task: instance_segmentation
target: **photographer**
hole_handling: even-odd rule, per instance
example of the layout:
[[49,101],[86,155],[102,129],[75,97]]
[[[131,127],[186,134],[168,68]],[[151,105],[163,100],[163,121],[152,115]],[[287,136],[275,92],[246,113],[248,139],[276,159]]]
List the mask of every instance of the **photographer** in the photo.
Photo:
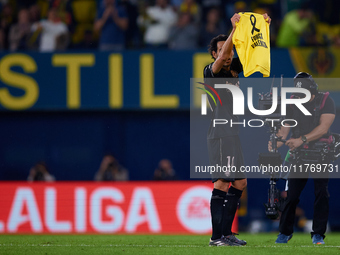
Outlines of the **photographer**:
[[129,174],[127,169],[120,165],[118,161],[113,155],[109,154],[108,154],[103,157],[99,170],[96,173],[94,179],[96,181],[125,181],[129,180]]
[[30,169],[30,173],[27,179],[27,180],[31,182],[36,181],[40,181],[51,182],[55,181],[55,177],[49,173],[47,166],[44,162],[40,162],[38,163]]
[[[305,153],[299,153],[299,150],[307,148],[313,148],[316,142],[325,141],[330,137],[329,129],[334,121],[336,111],[334,102],[328,93],[324,93],[318,92],[318,86],[309,73],[301,72],[294,77],[294,83],[295,87],[308,89],[311,93],[311,99],[303,105],[312,115],[306,116],[295,106],[288,105],[286,119],[293,119],[297,121],[297,126],[293,127],[291,138],[284,143],[289,147],[289,155],[298,155],[290,158],[289,162],[296,165],[300,165],[303,160],[302,168],[300,173],[305,173],[310,162]],[[279,229],[280,233],[275,243],[286,243],[292,238],[295,214],[300,195],[306,184],[308,179],[308,172],[299,178],[294,178],[291,173],[287,181],[286,189],[287,189],[287,196],[281,216]],[[315,195],[312,239],[314,244],[324,244],[325,232],[328,219],[329,206],[328,177],[324,172],[326,178],[314,178],[314,191]],[[276,136],[286,139],[289,133],[291,126],[281,127]],[[321,164],[330,164],[330,159],[322,159],[321,156],[318,158],[314,158],[312,163]],[[303,98],[306,94],[294,93],[293,96],[297,98]],[[273,149],[270,141],[268,146],[269,152]],[[277,147],[283,146],[283,142],[278,142]]]
[[167,159],[162,159],[159,163],[159,165],[157,169],[155,170],[153,179],[156,180],[178,180],[178,178],[174,169],[173,169],[171,161]]

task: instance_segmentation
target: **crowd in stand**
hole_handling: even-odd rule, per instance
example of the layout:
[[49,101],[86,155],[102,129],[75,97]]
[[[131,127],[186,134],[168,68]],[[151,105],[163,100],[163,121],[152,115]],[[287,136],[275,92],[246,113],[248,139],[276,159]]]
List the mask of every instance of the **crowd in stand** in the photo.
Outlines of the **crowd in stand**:
[[[119,163],[119,162],[112,154],[108,154],[103,156],[100,166],[97,172],[95,173],[94,178],[95,181],[129,181],[129,171]],[[42,161],[35,164],[30,170],[27,179],[30,182],[41,181],[48,182],[52,182],[56,180],[56,179],[50,172],[46,163]],[[153,176],[153,180],[180,180],[173,168],[171,160],[166,159],[162,159],[155,170]]]
[[211,38],[221,33],[228,34],[231,28],[230,17],[236,12],[250,11],[262,14],[267,12],[272,19],[271,32],[271,46],[283,47],[302,46],[340,46],[340,1],[334,0],[324,0],[321,5],[317,0],[246,0],[242,1],[228,0],[0,0],[0,50],[20,51],[25,50],[38,50],[44,52],[69,49],[84,49],[115,50],[147,48],[152,49],[164,49],[169,48],[175,50],[205,48],[209,43]]

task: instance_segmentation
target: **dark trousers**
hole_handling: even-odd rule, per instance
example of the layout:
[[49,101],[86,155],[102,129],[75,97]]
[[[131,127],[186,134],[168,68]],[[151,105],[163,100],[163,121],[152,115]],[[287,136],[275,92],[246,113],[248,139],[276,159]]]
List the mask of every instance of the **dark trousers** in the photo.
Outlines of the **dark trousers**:
[[[324,237],[324,233],[326,232],[326,228],[328,219],[329,209],[329,202],[328,183],[329,179],[313,179],[314,183],[314,190],[315,198],[314,205],[313,226],[313,230],[312,234],[319,234]],[[306,184],[308,179],[306,178],[304,179],[288,179],[288,188],[287,197],[285,203],[284,209],[281,216],[279,229],[281,234],[289,235],[293,233],[296,207],[300,200],[299,199],[300,195]]]

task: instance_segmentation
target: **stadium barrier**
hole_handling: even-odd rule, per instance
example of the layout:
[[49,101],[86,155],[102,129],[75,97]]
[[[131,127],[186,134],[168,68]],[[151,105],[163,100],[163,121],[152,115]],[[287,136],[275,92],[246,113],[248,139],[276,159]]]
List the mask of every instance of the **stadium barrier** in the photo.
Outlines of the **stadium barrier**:
[[[1,208],[0,213],[0,233],[115,233],[172,234],[211,234],[210,201],[212,185],[210,181],[168,181],[150,182],[113,182],[109,183],[87,182],[58,182],[52,183],[0,182],[0,190],[1,194],[0,201]],[[236,218],[233,227],[233,231],[237,232],[238,223]]]

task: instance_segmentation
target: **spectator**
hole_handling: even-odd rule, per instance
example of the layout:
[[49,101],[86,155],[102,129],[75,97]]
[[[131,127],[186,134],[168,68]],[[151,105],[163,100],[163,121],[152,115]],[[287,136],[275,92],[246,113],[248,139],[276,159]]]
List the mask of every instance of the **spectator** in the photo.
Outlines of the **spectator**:
[[180,5],[182,4],[183,0],[170,0],[170,5],[173,6],[174,10],[177,11],[180,9]]
[[206,23],[201,29],[200,38],[200,46],[203,47],[207,47],[210,43],[210,39],[215,37],[220,34],[224,34],[228,31],[226,31],[226,27],[223,21],[221,20],[220,15],[220,11],[216,8],[211,8],[207,14]]
[[77,0],[75,1],[69,2],[60,10],[64,13],[64,17],[68,19],[67,20],[68,27],[71,34],[71,40],[70,48],[93,49],[98,47],[97,43],[97,39],[98,34],[93,31],[97,13],[97,4],[96,0],[91,0],[81,1]]
[[339,48],[340,48],[340,35],[335,35],[332,40],[332,43],[334,47]]
[[26,8],[24,9],[28,8],[33,5],[38,1],[34,0],[16,0],[16,5],[20,7],[21,8]]
[[314,2],[313,10],[317,11],[318,17],[318,21],[322,23],[327,23],[330,25],[338,25],[340,22],[340,17],[339,13],[340,7],[340,1],[329,0],[325,0],[320,4],[319,5],[317,1]]
[[0,29],[0,51],[3,51],[5,48],[5,38],[4,33],[2,29]]
[[190,13],[181,13],[178,21],[176,25],[171,28],[169,37],[169,48],[172,49],[176,50],[191,49],[195,49],[197,48],[198,40],[198,30],[197,26],[193,21],[193,19]]
[[10,41],[8,40],[10,27],[12,25],[14,18],[13,13],[13,9],[11,5],[7,3],[8,4],[3,5],[2,7],[2,11],[0,15],[0,30],[2,31],[3,41],[3,48],[7,50],[9,47],[8,42]]
[[29,16],[29,12],[27,9],[23,9],[19,11],[18,16],[18,23],[15,24],[11,26],[9,37],[9,47],[11,51],[22,50],[26,50],[27,48],[27,42],[31,32],[31,25]]
[[126,181],[129,179],[128,170],[121,166],[115,157],[114,157],[110,154],[103,156],[103,158],[100,167],[96,174],[94,179],[97,181]]
[[217,8],[218,10],[222,10],[222,13],[219,15],[223,16],[224,12],[223,14],[224,9],[223,2],[226,0],[200,0],[202,12],[203,20],[204,24],[206,22],[205,18],[206,18],[209,11],[213,8]]
[[[255,7],[253,3],[249,5],[251,5],[254,12],[257,13],[255,10],[257,8],[262,8],[266,10],[269,17],[275,17],[275,19],[277,22],[281,22],[282,18],[282,14],[281,10],[284,11],[285,11],[283,6],[280,0],[269,0],[271,1],[265,0],[258,0],[255,5]],[[274,25],[273,24],[273,19],[270,26]],[[271,15],[268,14],[271,13]]]
[[97,48],[98,46],[96,41],[94,37],[93,31],[91,30],[86,30],[84,33],[84,37],[82,41],[76,47],[76,48],[86,50],[92,50]]
[[28,177],[27,180],[31,182],[36,181],[40,181],[51,182],[55,181],[55,177],[49,173],[47,166],[44,162],[40,162],[38,163],[30,169],[30,172]]
[[311,45],[315,44],[316,39],[315,38],[315,33],[309,30],[312,26],[313,20],[313,15],[312,11],[308,9],[308,5],[302,5],[299,9],[291,11],[285,15],[284,19],[279,30],[278,37],[277,35],[276,43],[278,47],[294,47],[304,45]]
[[32,5],[29,9],[30,17],[30,21],[33,23],[39,22],[41,18],[41,14],[39,5],[35,4],[36,5]]
[[128,21],[128,27],[125,34],[126,46],[128,48],[136,48],[140,46],[141,44],[139,29],[137,24],[137,20],[139,15],[138,9],[136,4],[133,4],[131,0],[121,0],[121,1],[124,6],[127,13]]
[[68,31],[67,27],[64,23],[59,20],[58,14],[56,10],[52,8],[48,14],[48,20],[46,20],[33,24],[32,31],[37,33],[41,33],[41,36],[39,46],[39,50],[42,52],[48,52],[58,50],[63,50],[67,48],[68,44]]
[[[246,2],[242,1],[226,1],[225,5],[223,9],[224,9],[225,13],[224,17],[231,17],[236,13],[242,12],[246,12],[250,10],[249,9]],[[255,11],[255,10],[253,12],[257,13]],[[222,14],[221,16],[223,16]]]
[[[49,0],[49,9],[53,9],[52,8],[56,10],[58,17],[64,24],[66,24],[70,33],[74,32],[73,25],[74,21],[71,13],[72,11],[72,4],[73,6],[75,1],[65,0]],[[93,15],[94,16],[96,11],[95,9],[92,9]],[[93,19],[91,24],[92,26],[93,24]],[[84,3],[83,3],[84,5],[86,4]]]
[[193,18],[196,23],[199,23],[201,18],[201,13],[199,5],[197,4],[195,0],[184,0],[182,4],[180,6],[180,13],[187,13],[191,14]]
[[155,170],[154,175],[154,180],[178,180],[178,178],[175,171],[172,167],[172,164],[170,160],[166,159],[162,159],[159,163],[159,165],[157,169]]
[[158,48],[167,48],[168,44],[169,37],[169,33],[171,28],[175,23],[177,18],[176,14],[171,6],[168,5],[167,0],[156,0],[156,5],[151,7],[147,7],[145,13],[139,17],[139,24],[147,29],[146,30],[144,36],[144,40],[145,44],[149,47]]
[[99,50],[120,50],[124,49],[125,43],[125,32],[128,27],[128,20],[126,12],[124,8],[116,3],[116,0],[104,0],[104,5],[100,7],[94,27],[97,32],[101,31],[99,46]]

